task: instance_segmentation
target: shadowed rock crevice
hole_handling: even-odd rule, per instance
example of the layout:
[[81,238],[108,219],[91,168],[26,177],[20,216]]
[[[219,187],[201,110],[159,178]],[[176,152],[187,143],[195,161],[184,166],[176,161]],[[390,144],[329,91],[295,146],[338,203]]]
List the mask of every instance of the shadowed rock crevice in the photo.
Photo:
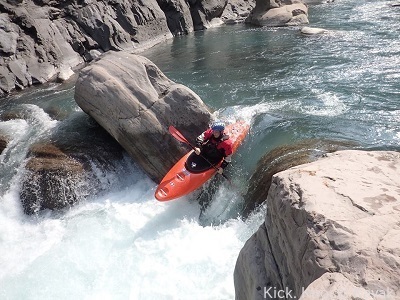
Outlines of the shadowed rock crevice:
[[[245,201],[243,215],[245,217],[259,205],[266,200],[271,183],[273,175],[277,173],[298,165],[314,161],[328,153],[343,149],[354,148],[356,145],[350,142],[346,142],[323,140],[305,140],[292,145],[284,145],[272,150],[261,158],[253,175],[249,181],[249,187],[245,197]],[[299,206],[303,205],[300,201]],[[301,199],[301,194],[298,195]]]

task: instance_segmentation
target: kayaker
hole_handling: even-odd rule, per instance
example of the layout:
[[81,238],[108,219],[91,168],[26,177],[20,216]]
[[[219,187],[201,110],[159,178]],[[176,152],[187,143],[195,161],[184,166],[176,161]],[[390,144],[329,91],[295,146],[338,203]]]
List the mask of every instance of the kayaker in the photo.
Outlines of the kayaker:
[[196,138],[196,146],[194,150],[197,155],[201,155],[214,164],[218,163],[222,158],[223,160],[221,165],[218,169],[218,173],[221,174],[231,161],[232,151],[232,142],[229,138],[229,135],[224,134],[225,127],[225,123],[221,121],[215,121],[209,128]]

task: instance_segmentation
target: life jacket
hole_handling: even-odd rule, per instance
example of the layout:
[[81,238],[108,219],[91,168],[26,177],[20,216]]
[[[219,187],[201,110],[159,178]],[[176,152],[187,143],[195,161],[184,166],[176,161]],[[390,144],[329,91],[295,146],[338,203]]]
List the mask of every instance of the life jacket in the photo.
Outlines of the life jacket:
[[228,135],[223,134],[217,138],[214,137],[212,128],[204,132],[204,139],[202,147],[202,153],[208,158],[214,161],[218,161],[225,157],[230,155],[233,153],[232,146],[232,141],[230,140]]

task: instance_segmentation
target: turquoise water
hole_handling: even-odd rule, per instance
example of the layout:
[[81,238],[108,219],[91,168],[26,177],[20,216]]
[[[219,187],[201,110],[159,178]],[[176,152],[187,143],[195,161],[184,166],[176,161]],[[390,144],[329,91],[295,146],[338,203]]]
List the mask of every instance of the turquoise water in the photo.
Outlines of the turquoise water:
[[390,6],[388,1],[364,1],[358,5],[353,1],[340,1],[310,7],[310,26],[331,30],[328,34],[316,36],[305,36],[299,33],[299,28],[256,28],[244,25],[228,26],[195,33],[188,37],[177,38],[152,49],[145,55],[159,66],[170,78],[191,88],[213,109],[219,111],[222,116],[234,110],[250,109],[254,121],[250,160],[254,162],[267,151],[283,143],[290,143],[309,138],[324,138],[356,142],[361,148],[388,147],[398,147],[400,140],[399,68],[400,58],[399,21],[399,9]]
[[[195,195],[167,203],[158,203],[153,196],[156,185],[133,164],[128,164],[129,174],[124,171],[118,187],[111,185],[107,193],[89,198],[61,214],[44,212],[34,217],[24,216],[19,200],[20,179],[24,172],[25,156],[31,144],[49,137],[52,133],[81,118],[84,114],[75,103],[73,84],[51,84],[0,99],[0,114],[12,112],[24,118],[0,121],[0,131],[11,139],[8,146],[0,156],[0,274],[0,299],[230,299],[234,298],[233,271],[237,256],[244,243],[257,229],[264,217],[263,209],[244,221],[236,215],[241,199],[231,187],[223,182],[213,197],[210,207],[201,214]],[[251,134],[235,156],[229,175],[237,185],[244,188],[260,157],[277,146],[312,138],[354,142],[361,149],[399,149],[400,138],[399,67],[400,53],[399,26],[400,8],[391,7],[389,1],[357,1],[344,0],[309,7],[311,26],[330,30],[329,34],[318,36],[302,36],[297,28],[261,28],[244,25],[226,26],[192,34],[163,43],[144,53],[170,78],[191,88],[207,103],[217,116],[228,121],[240,118],[252,123]],[[118,173],[102,173],[98,175],[105,184],[118,180]],[[77,128],[82,122],[75,126],[78,135],[86,130]]]

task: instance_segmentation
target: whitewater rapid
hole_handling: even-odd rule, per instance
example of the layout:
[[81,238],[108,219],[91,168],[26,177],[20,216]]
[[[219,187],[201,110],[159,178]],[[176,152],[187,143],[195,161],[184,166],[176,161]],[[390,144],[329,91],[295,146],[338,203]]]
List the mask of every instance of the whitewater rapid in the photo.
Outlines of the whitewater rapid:
[[[165,203],[159,202],[154,198],[155,184],[133,163],[128,164],[128,172],[124,169],[120,178],[113,173],[97,174],[98,178],[105,184],[119,180],[119,184],[110,184],[110,189],[99,196],[90,197],[72,207],[59,212],[44,211],[34,216],[24,215],[19,196],[28,147],[56,129],[60,122],[52,119],[38,106],[23,104],[23,109],[29,117],[25,119],[0,122],[3,131],[13,132],[7,147],[0,156],[2,171],[8,175],[1,188],[0,201],[0,299],[200,299],[234,299],[233,273],[237,257],[246,240],[255,232],[263,221],[264,212],[260,211],[243,222],[238,214],[242,201],[240,188],[245,182],[244,174],[237,173],[233,181],[238,185],[233,188],[225,181],[221,182],[208,206],[204,209],[195,198],[201,194],[201,190],[189,196]],[[238,118],[246,118],[249,122],[260,107],[239,107],[223,112],[216,112],[217,116],[232,121]],[[236,168],[240,168],[240,153]]]
[[[36,218],[24,216],[18,201],[17,190],[11,190],[1,199],[0,216],[0,283],[0,298],[5,299],[234,299],[233,272],[238,253],[245,242],[262,222],[263,213],[256,214],[245,222],[238,218],[229,219],[218,225],[203,226],[199,221],[200,207],[194,199],[185,198],[165,203],[157,202],[153,196],[155,185],[138,171],[131,178],[135,184],[122,190],[111,192],[101,197],[79,204],[62,214],[48,212]],[[214,199],[222,205],[229,199],[218,199]]]

